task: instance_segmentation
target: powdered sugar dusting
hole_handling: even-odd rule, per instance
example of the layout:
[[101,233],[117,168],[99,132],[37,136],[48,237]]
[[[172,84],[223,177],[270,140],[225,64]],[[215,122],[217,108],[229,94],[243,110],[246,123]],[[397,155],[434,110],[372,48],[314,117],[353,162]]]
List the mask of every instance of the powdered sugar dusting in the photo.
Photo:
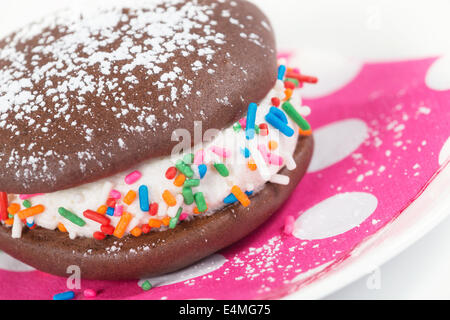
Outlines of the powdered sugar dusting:
[[[99,71],[102,75],[125,74],[124,80],[132,84],[138,84],[136,77],[129,73],[142,66],[149,75],[158,74],[160,78],[157,84],[162,88],[175,86],[173,82],[182,74],[183,70],[176,66],[170,71],[164,72],[165,65],[177,50],[183,50],[183,54],[190,55],[195,49],[195,42],[200,57],[206,56],[207,60],[211,60],[215,52],[210,46],[211,42],[224,43],[225,35],[215,33],[214,29],[208,28],[207,35],[201,35],[193,30],[203,27],[200,23],[210,22],[213,5],[200,5],[179,0],[161,1],[148,1],[145,8],[130,11],[115,7],[101,10],[88,10],[75,14],[71,11],[66,11],[37,23],[25,28],[4,41],[9,44],[0,52],[0,58],[10,65],[1,69],[0,77],[0,112],[3,120],[0,124],[1,128],[18,129],[7,125],[8,112],[14,108],[16,118],[33,121],[33,111],[41,108],[46,109],[45,96],[28,90],[35,84],[45,78],[44,87],[47,97],[58,103],[54,108],[58,116],[68,114],[72,107],[66,93],[76,91],[82,96],[91,93],[120,88],[120,76],[107,80],[103,76],[97,77],[94,73]],[[22,43],[35,40],[38,36],[37,45],[23,52]],[[135,45],[135,39],[145,37],[144,45]],[[196,61],[194,71],[202,69],[202,61]],[[55,39],[54,32],[64,35]],[[118,110],[117,117],[122,116],[123,110]],[[181,4],[181,8],[177,10],[173,6]],[[76,48],[80,48],[77,55],[73,54]],[[33,106],[32,101],[42,102]],[[106,47],[114,45],[114,51]],[[120,68],[116,64],[125,61]],[[32,51],[31,62],[27,60]],[[132,110],[134,106],[123,106]],[[79,105],[81,109],[88,106]],[[115,29],[122,24],[120,30]],[[88,67],[94,67],[91,72]]]

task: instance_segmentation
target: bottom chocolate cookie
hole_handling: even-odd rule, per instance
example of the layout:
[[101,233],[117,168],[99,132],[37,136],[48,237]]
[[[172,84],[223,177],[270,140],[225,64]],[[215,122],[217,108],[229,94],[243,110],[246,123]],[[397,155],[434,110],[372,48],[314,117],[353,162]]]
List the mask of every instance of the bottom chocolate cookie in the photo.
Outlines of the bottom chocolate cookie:
[[312,137],[300,137],[294,156],[297,166],[295,170],[289,171],[285,168],[279,173],[290,176],[290,183],[286,186],[269,183],[262,190],[251,197],[252,204],[246,208],[238,203],[228,206],[212,215],[183,222],[175,229],[161,232],[152,232],[137,238],[130,236],[120,239],[111,237],[101,241],[88,238],[80,238],[72,240],[64,233],[39,228],[34,230],[24,230],[21,239],[12,239],[11,230],[5,227],[0,227],[0,249],[21,261],[44,272],[60,276],[67,276],[67,267],[73,265],[80,266],[82,279],[111,280],[134,279],[145,277],[150,277],[172,272],[192,264],[240,240],[263,224],[289,197],[306,172],[312,156],[314,143]]

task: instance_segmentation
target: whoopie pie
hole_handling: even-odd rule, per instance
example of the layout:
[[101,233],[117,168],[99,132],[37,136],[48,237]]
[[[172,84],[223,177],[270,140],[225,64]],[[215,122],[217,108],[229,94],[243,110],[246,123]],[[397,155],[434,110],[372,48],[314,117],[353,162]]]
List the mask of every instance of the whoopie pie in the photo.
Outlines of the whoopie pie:
[[278,61],[273,29],[267,17],[252,3],[242,0],[149,0],[135,1],[123,0],[89,7],[75,7],[55,13],[0,40],[0,249],[25,263],[45,272],[65,277],[68,266],[78,265],[84,279],[132,279],[169,273],[189,265],[240,240],[266,222],[289,197],[307,170],[313,151],[311,128],[306,120],[310,110],[302,105],[299,89],[304,82],[315,82],[316,78],[308,77]]

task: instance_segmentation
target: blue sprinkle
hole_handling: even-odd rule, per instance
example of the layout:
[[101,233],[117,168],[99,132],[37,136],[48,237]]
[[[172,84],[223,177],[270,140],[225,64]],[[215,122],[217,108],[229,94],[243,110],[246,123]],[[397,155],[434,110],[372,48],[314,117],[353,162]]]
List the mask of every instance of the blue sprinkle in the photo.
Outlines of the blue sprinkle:
[[[228,195],[224,200],[224,203],[227,204],[232,204],[238,202],[238,199],[232,194]],[[253,191],[246,191],[247,196],[251,196],[253,193]]]
[[278,80],[283,80],[286,72],[286,66],[284,65],[280,65],[278,69]]
[[226,204],[231,204],[236,202],[237,200],[237,198],[232,194],[229,195],[222,201]]
[[142,211],[147,212],[150,210],[150,205],[149,198],[148,187],[144,185],[141,185],[139,189],[139,195],[140,207]]
[[249,149],[247,148],[241,148],[241,153],[245,158],[249,158],[251,155],[251,153]]
[[53,300],[71,300],[75,298],[75,293],[72,291],[67,291],[62,293],[56,294],[53,296]]
[[108,206],[106,213],[106,215],[110,216],[114,216],[115,210],[115,208],[109,207]]
[[251,140],[254,138],[255,134],[255,125],[257,109],[257,104],[255,103],[250,103],[248,110],[246,124],[246,136],[247,140]]
[[199,174],[201,179],[203,179],[207,172],[207,166],[204,164],[202,164],[198,166]]
[[277,129],[286,136],[288,137],[292,137],[294,134],[294,130],[284,123],[275,115],[272,113],[270,113],[266,115],[265,120],[270,124]]
[[34,222],[32,223],[27,223],[29,222],[26,223],[29,228],[33,227],[34,226]]
[[286,115],[283,111],[278,108],[274,107],[271,107],[270,112],[271,113],[280,119],[284,124],[288,124],[288,120]]

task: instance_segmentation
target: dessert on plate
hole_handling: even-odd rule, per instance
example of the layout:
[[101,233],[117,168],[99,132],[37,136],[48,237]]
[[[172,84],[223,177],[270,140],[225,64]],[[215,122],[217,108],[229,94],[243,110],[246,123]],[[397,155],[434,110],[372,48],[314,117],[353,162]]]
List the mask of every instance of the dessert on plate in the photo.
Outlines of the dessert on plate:
[[73,8],[53,14],[0,40],[0,188],[0,249],[41,271],[64,276],[68,266],[79,265],[83,279],[129,279],[172,272],[195,262],[238,241],[262,225],[286,200],[306,172],[313,150],[311,128],[306,120],[310,110],[302,105],[299,89],[304,82],[316,82],[315,78],[306,76],[278,61],[273,30],[266,16],[254,5],[246,1],[172,0],[130,1],[112,1],[108,6]]

